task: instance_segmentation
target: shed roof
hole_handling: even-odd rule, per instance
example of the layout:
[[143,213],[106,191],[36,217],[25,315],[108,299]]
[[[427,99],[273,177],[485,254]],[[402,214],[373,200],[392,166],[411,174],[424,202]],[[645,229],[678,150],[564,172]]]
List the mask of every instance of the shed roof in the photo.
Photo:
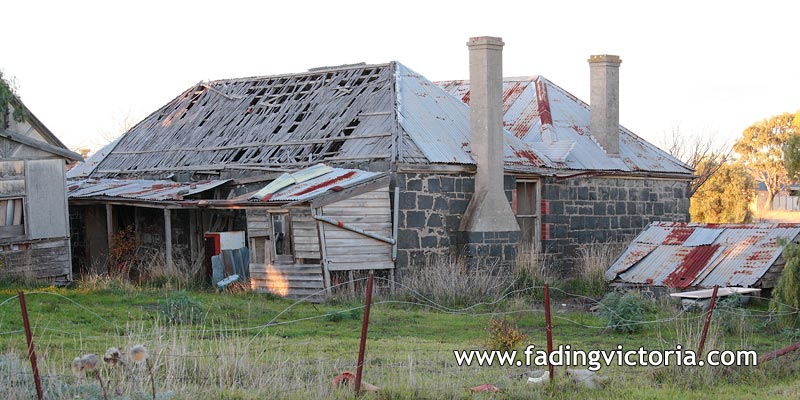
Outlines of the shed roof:
[[319,164],[290,174],[285,174],[258,191],[249,196],[249,201],[264,202],[285,202],[306,201],[331,191],[340,191],[344,189],[372,179],[382,174],[355,169],[334,168]]
[[[508,131],[535,150],[543,153],[554,162],[556,167],[575,170],[620,171],[639,171],[680,174],[692,174],[691,168],[664,151],[646,141],[620,125],[620,157],[610,157],[598,144],[589,130],[590,108],[588,104],[541,76],[504,78],[503,98],[504,126]],[[436,83],[441,87],[468,105],[470,98],[470,81],[459,80]]]
[[[795,240],[800,232],[800,224],[708,224],[655,222],[639,235],[609,268],[606,273],[606,279],[637,284],[648,284],[680,288],[694,287],[733,286],[749,287],[756,284],[778,258],[788,242]],[[779,237],[785,239],[786,243],[779,241]]]
[[196,194],[212,189],[229,181],[228,179],[220,180],[209,180],[194,182],[177,182],[166,180],[150,180],[134,179],[130,180],[114,179],[83,179],[85,180],[67,182],[68,198],[73,199],[104,198],[116,198],[146,201],[182,201],[184,197]]

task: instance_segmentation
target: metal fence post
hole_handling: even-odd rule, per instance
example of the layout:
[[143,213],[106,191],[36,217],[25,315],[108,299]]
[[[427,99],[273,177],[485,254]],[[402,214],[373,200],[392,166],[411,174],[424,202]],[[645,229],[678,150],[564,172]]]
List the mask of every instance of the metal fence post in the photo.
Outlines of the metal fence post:
[[550,305],[549,286],[548,284],[544,284],[544,306],[545,310],[546,330],[547,344],[548,360],[548,364],[549,378],[552,383],[554,376],[554,367],[550,361],[550,356],[553,350],[552,334],[551,315]]
[[366,341],[372,297],[374,279],[374,275],[372,271],[370,271],[367,282],[365,306],[364,311],[358,358],[357,367],[357,371],[355,381],[355,393],[357,397],[360,394],[364,361]]
[[26,336],[28,347],[28,356],[30,360],[34,378],[37,394],[37,400],[43,400],[43,393],[38,368],[36,354],[34,348],[34,344],[28,316],[24,293],[23,291],[19,291],[18,295]]
[[698,348],[697,356],[699,357],[703,355],[702,354],[709,326],[712,316],[715,305],[716,300],[719,287],[718,285],[715,285],[713,289],[712,295],[708,311],[706,317]]

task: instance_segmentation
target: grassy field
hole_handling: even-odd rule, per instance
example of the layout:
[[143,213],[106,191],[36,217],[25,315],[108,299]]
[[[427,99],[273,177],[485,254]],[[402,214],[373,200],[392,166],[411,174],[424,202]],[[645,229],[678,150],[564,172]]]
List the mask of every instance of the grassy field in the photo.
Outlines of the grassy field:
[[[73,375],[69,367],[73,359],[89,352],[102,356],[110,346],[126,350],[140,343],[149,350],[149,365],[129,363],[126,369],[101,366],[100,371],[109,388],[109,398],[151,399],[150,364],[158,398],[193,399],[237,398],[336,399],[354,398],[350,390],[333,388],[331,380],[344,370],[355,371],[362,312],[360,302],[340,300],[325,305],[301,303],[250,293],[177,292],[170,289],[142,289],[110,281],[67,288],[25,288],[41,373],[45,381],[46,398],[102,398],[100,387],[92,374]],[[530,296],[512,296],[496,303],[456,309],[434,306],[424,299],[409,296],[377,296],[371,315],[364,380],[381,388],[380,392],[367,394],[364,398],[389,399],[478,399],[551,398],[555,399],[638,398],[667,399],[679,398],[722,399],[800,398],[800,382],[796,378],[800,360],[791,355],[756,367],[723,368],[719,367],[605,367],[599,372],[609,378],[603,390],[588,390],[567,380],[562,368],[557,368],[555,384],[539,386],[526,383],[526,367],[459,367],[455,362],[452,350],[485,348],[491,318],[511,320],[528,339],[522,344],[546,345],[542,305]],[[653,304],[654,313],[639,333],[623,334],[604,329],[604,321],[586,310],[590,301],[554,291],[554,344],[568,344],[577,349],[613,349],[617,346],[673,349],[676,344],[695,347],[703,316],[700,312],[681,313],[670,303]],[[16,293],[21,287],[3,287],[0,296],[0,397],[29,399],[34,392]],[[760,354],[798,341],[791,333],[772,327],[764,317],[765,303],[753,304],[744,318],[732,313],[715,322],[705,349],[756,349]],[[471,393],[468,388],[488,383],[501,388],[499,394]]]

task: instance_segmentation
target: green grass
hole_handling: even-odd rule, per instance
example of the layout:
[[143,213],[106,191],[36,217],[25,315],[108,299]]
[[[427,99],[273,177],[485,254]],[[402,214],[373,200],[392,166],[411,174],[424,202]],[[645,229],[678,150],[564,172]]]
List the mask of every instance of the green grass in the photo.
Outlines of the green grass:
[[[353,398],[350,391],[332,389],[331,380],[343,370],[355,371],[361,322],[357,302],[315,305],[249,293],[188,292],[189,297],[204,308],[201,316],[184,324],[169,323],[159,311],[172,292],[164,289],[139,289],[129,286],[100,285],[71,288],[27,288],[26,298],[43,376],[49,376],[48,398],[100,398],[96,382],[87,378],[79,380],[70,373],[70,361],[86,353],[103,354],[108,347],[128,348],[141,343],[150,350],[157,388],[163,398],[309,398]],[[472,308],[462,313],[450,313],[406,302],[378,298],[372,310],[364,380],[384,389],[365,398],[393,399],[418,398],[521,398],[542,397],[558,399],[629,398],[671,399],[676,398],[799,398],[800,383],[795,379],[800,362],[792,355],[758,367],[712,371],[701,368],[668,369],[607,367],[600,371],[612,380],[602,392],[590,391],[571,384],[558,369],[556,385],[539,387],[528,385],[520,375],[531,367],[460,367],[455,364],[453,349],[480,349],[486,341],[490,318],[504,317],[514,322],[539,349],[545,345],[545,325],[541,304],[525,298]],[[569,344],[576,349],[613,349],[617,346],[673,349],[676,343],[694,340],[703,316],[695,312],[680,316],[689,320],[647,324],[639,334],[605,332],[602,320],[563,299],[554,302],[554,344]],[[0,306],[0,360],[0,381],[8,377],[10,389],[0,393],[7,398],[30,398],[29,367],[24,356],[26,345],[22,325],[17,299],[13,299]],[[752,335],[718,334],[707,344],[706,349],[751,348],[761,353],[788,345],[793,340],[755,317],[749,321],[755,328]],[[104,367],[101,373],[122,383],[111,385],[123,389],[123,395],[111,398],[149,398],[149,381],[143,369],[123,374]],[[466,388],[490,382],[504,390],[497,395],[472,394]],[[0,288],[0,303],[16,295],[17,287]],[[678,312],[662,306],[653,318],[669,318]],[[764,304],[755,304],[753,314],[764,311]],[[279,325],[262,328],[268,321]]]

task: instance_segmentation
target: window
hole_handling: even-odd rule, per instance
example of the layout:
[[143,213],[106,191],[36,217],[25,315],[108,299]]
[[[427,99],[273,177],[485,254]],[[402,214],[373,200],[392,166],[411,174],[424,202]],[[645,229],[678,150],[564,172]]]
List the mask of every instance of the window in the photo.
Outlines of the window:
[[0,238],[11,238],[23,236],[25,235],[25,228],[24,223],[25,219],[24,212],[24,204],[22,198],[8,198],[4,199],[0,199]]
[[520,243],[524,244],[531,245],[533,249],[539,249],[540,238],[539,197],[539,186],[537,181],[517,181],[516,190],[516,213],[517,221],[520,227]]
[[294,262],[292,237],[291,230],[291,222],[288,213],[281,213],[279,214],[271,214],[272,225],[274,238],[273,242],[276,262]]
[[272,259],[269,236],[255,236],[250,238],[251,246],[250,244],[251,254],[251,263],[262,265],[267,265],[272,263]]

